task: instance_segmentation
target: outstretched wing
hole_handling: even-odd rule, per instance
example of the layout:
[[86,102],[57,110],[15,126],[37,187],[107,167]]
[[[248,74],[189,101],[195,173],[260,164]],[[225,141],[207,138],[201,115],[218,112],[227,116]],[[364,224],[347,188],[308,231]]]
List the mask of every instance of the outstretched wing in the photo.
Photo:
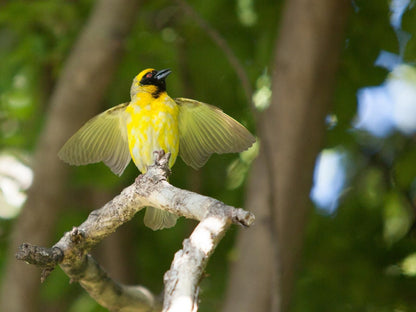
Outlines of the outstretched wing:
[[129,103],[123,103],[105,111],[91,119],[74,134],[65,144],[58,153],[58,157],[64,161],[72,165],[84,165],[92,163],[96,163],[102,161],[117,175],[121,175],[131,159],[128,144],[126,120],[128,115],[125,110]]
[[220,154],[225,153],[241,152],[249,148],[255,141],[255,137],[242,125],[217,107],[193,100],[184,98],[176,98],[175,101],[179,106],[179,138],[180,144],[179,153],[184,162],[195,169],[202,167],[206,162],[212,153],[216,153]]

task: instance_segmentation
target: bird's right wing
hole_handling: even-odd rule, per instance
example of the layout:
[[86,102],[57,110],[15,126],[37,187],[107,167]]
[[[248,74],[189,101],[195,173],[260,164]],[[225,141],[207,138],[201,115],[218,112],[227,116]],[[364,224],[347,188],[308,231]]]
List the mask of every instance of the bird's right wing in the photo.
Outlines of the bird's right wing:
[[204,165],[212,153],[216,153],[220,154],[225,153],[241,152],[249,148],[256,140],[254,136],[241,124],[218,108],[214,106],[193,100],[184,98],[176,98],[175,101],[179,106],[179,143],[180,141],[179,153],[184,162],[197,170]]
[[58,157],[62,160],[72,165],[83,165],[103,161],[116,175],[121,175],[124,170],[131,160],[128,144],[127,129],[126,121],[127,123],[128,114],[125,110],[129,103],[123,103],[107,110],[91,119],[74,134],[64,145],[58,153]]

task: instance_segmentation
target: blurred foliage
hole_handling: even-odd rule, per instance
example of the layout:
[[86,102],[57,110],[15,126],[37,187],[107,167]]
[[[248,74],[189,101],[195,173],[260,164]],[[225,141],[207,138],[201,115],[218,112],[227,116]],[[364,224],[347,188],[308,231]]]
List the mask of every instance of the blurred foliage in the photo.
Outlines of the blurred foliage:
[[[373,64],[381,49],[398,53],[399,48],[395,34],[390,26],[388,1],[353,1],[331,115],[336,122],[328,129],[327,147],[342,146],[349,154],[350,186],[341,197],[339,210],[331,215],[313,211],[307,230],[301,270],[295,292],[293,311],[416,311],[413,290],[416,285],[413,227],[416,190],[415,139],[397,134],[382,140],[350,129],[356,113],[356,93],[359,88],[381,84],[389,73]],[[19,1],[1,3],[0,23],[0,150],[12,150],[17,155],[32,154],[43,125],[49,96],[70,51],[91,10],[94,0],[67,0]],[[188,96],[220,107],[255,132],[250,106],[235,71],[222,51],[192,17],[183,13],[175,1],[154,0],[143,2],[134,28],[125,44],[125,54],[102,106],[102,110],[128,100],[131,80],[140,70],[148,67],[173,69],[167,81],[169,93],[173,96]],[[188,1],[203,20],[223,36],[242,64],[261,104],[266,107],[270,82],[267,69],[271,63],[282,2],[266,0],[207,1]],[[141,213],[127,225],[131,233],[125,251],[134,266],[129,267],[134,282],[145,285],[158,294],[162,289],[163,275],[184,238],[191,232],[195,222],[181,218],[174,229],[154,232],[144,227]],[[213,156],[204,168],[196,172],[179,160],[174,167],[171,181],[174,185],[197,191],[235,206],[243,206],[244,192],[240,184],[255,153],[250,154]],[[65,231],[82,222],[90,210],[100,206],[100,200],[91,199],[97,190],[112,196],[131,183],[139,172],[131,164],[120,179],[101,163],[72,169],[68,199],[56,227],[56,240]],[[236,229],[232,228],[222,241],[207,268],[207,276],[202,283],[200,311],[218,311],[225,291],[228,268],[236,252],[232,249]],[[68,278],[59,270],[55,270],[42,286],[43,310],[76,311],[104,311],[76,284],[69,284]],[[14,220],[0,220],[0,269],[4,264],[7,241]],[[416,9],[412,8],[404,14],[403,30],[416,34]],[[412,37],[405,52],[405,60],[414,63],[416,40]]]
[[[376,138],[364,132],[352,129],[356,114],[357,102],[356,98],[357,90],[363,87],[380,85],[389,75],[384,68],[373,66],[381,50],[399,54],[399,43],[389,22],[389,1],[367,1],[355,1],[347,29],[347,38],[342,54],[340,70],[338,74],[332,114],[336,116],[338,123],[327,131],[327,146],[343,146],[349,154],[348,168],[350,183],[342,196],[340,205],[335,213],[328,215],[315,210],[308,225],[301,269],[295,293],[292,311],[416,311],[415,298],[412,291],[416,285],[414,274],[414,251],[416,247],[414,228],[416,207],[415,184],[416,178],[415,153],[416,149],[414,135],[406,137],[397,132],[386,138]],[[413,64],[415,59],[416,9],[412,7],[404,13],[402,28],[413,35],[405,49],[404,61]]]
[[[1,5],[0,20],[0,150],[11,151],[16,155],[32,154],[46,117],[48,99],[75,41],[87,19],[94,3],[90,0],[65,1],[44,0],[40,1],[10,1]],[[102,110],[128,100],[130,87],[133,77],[144,68],[171,68],[173,72],[167,80],[168,90],[171,96],[188,96],[220,107],[226,112],[243,123],[254,132],[254,123],[248,100],[236,74],[223,52],[191,16],[184,14],[178,3],[160,0],[143,1],[133,30],[125,42],[125,53],[102,105]],[[252,86],[268,67],[273,50],[279,5],[271,1],[190,1],[200,18],[205,21],[226,40],[244,67]],[[131,234],[127,239],[125,254],[133,265],[129,268],[133,282],[145,285],[155,293],[160,293],[163,287],[163,274],[169,267],[175,253],[195,225],[195,221],[180,219],[176,228],[154,232],[143,226],[143,213],[139,213],[137,217],[127,225]],[[57,224],[54,240],[59,239],[63,232],[82,222],[90,210],[100,206],[106,201],[97,197],[97,193],[105,193],[109,199],[132,182],[139,172],[131,163],[121,178],[114,175],[102,163],[88,166],[72,168],[71,172],[69,193]],[[175,165],[171,179],[172,184],[217,198],[231,205],[243,206],[243,186],[244,176],[253,157],[246,155],[214,155],[203,169],[197,172],[186,166],[180,159]],[[104,311],[76,284],[69,284],[68,279],[58,268],[42,286],[43,310],[78,311]],[[236,230],[232,230],[219,247],[207,269],[208,277],[203,284],[201,311],[211,311],[220,307],[225,287],[225,278],[227,270],[227,258]],[[14,220],[0,220],[0,266],[3,268],[9,233]],[[234,170],[233,190],[227,189],[227,167],[234,162],[241,170]],[[97,256],[100,262],[101,254],[98,247]],[[107,268],[111,276],[113,269]]]

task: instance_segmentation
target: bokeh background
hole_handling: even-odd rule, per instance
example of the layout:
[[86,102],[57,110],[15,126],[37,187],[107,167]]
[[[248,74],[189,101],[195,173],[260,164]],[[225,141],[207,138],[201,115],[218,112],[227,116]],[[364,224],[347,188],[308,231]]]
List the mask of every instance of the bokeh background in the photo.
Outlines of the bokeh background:
[[[99,112],[128,100],[131,81],[144,68],[170,68],[173,72],[167,79],[168,92],[173,97],[189,97],[218,106],[257,135],[258,143],[251,149],[238,155],[215,155],[197,172],[178,159],[170,181],[173,185],[216,198],[228,204],[254,211],[257,222],[249,229],[231,228],[210,260],[201,286],[199,311],[397,311],[416,311],[416,241],[415,232],[416,194],[416,15],[415,0],[309,1],[304,0],[164,1],[57,0],[28,1],[0,1],[0,311],[22,312],[43,311],[105,311],[58,268],[40,285],[40,271],[14,259],[15,250],[23,241],[51,247],[66,231],[83,222],[90,211],[100,207],[133,182],[139,171],[131,163],[120,178],[102,164],[73,168],[59,161],[56,153],[68,137],[87,120]],[[192,231],[196,222],[181,218],[175,228],[154,232],[143,226],[143,211],[91,251],[110,276],[124,283],[144,285],[157,295],[163,291],[163,275],[183,241]]]

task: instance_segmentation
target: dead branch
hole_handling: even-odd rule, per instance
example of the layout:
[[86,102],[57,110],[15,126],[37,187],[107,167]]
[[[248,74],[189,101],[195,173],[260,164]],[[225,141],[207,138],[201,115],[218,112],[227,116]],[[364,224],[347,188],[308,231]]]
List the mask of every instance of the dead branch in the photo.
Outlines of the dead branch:
[[167,165],[170,155],[159,151],[156,155],[155,164],[150,167],[145,175],[140,175],[132,185],[126,188],[117,196],[101,208],[91,212],[86,221],[63,236],[52,248],[34,246],[26,243],[21,245],[17,254],[16,258],[42,268],[41,280],[43,281],[54,268],[58,264],[72,281],[76,281],[100,304],[111,311],[160,311],[160,305],[155,298],[146,288],[139,286],[126,286],[111,279],[88,252],[104,238],[112,233],[120,226],[131,219],[138,211],[147,206],[151,206],[183,216],[201,221],[192,234],[183,244],[184,248],[176,253],[171,269],[165,274],[165,288],[164,311],[197,311],[198,285],[209,258],[228,228],[232,223],[248,226],[254,222],[254,216],[249,212],[229,206],[215,199],[177,188],[167,182],[167,178],[170,172]]

